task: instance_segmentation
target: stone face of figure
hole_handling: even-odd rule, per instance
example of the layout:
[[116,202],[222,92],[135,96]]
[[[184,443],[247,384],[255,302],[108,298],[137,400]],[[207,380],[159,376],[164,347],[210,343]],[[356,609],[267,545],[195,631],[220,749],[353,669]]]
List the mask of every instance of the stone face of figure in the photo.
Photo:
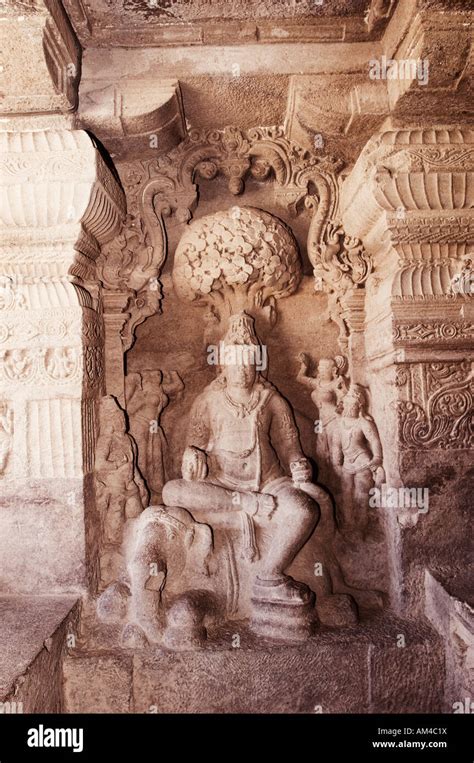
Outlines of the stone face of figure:
[[[223,512],[240,511],[257,519],[263,518],[271,524],[272,542],[259,566],[254,585],[254,598],[274,602],[305,602],[310,594],[309,589],[286,575],[285,571],[313,531],[319,516],[319,505],[298,486],[311,480],[311,468],[301,449],[298,433],[291,408],[284,398],[257,371],[251,353],[242,353],[242,360],[225,366],[220,376],[199,395],[192,409],[186,449],[183,456],[182,479],[168,482],[163,491],[163,501],[168,506],[183,506],[191,511],[201,509]],[[236,347],[258,343],[253,328],[253,320],[244,313],[231,317],[224,344]]]
[[341,529],[349,531],[364,531],[368,521],[368,511],[369,491],[371,487],[384,481],[385,477],[382,465],[382,447],[376,426],[371,417],[364,413],[364,398],[362,389],[357,385],[353,385],[343,400],[343,410],[332,438],[332,455],[335,464],[341,468],[341,474],[343,498],[339,514]]

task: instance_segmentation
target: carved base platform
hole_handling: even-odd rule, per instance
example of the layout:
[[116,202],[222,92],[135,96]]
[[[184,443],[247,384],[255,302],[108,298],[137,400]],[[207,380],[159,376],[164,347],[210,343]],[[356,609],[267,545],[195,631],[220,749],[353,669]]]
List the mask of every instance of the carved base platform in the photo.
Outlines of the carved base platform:
[[[64,663],[64,707],[66,712],[206,713],[364,713],[453,712],[443,707],[444,658],[442,639],[426,624],[384,616],[373,622],[347,628],[333,629],[322,626],[303,643],[280,644],[256,634],[242,621],[228,622],[225,627],[209,631],[206,647],[178,652],[158,647],[124,649],[117,646],[120,636],[120,627],[103,625],[88,632],[87,622],[81,648],[70,652]],[[399,634],[404,634],[406,643],[402,649],[399,645]]]
[[303,642],[315,631],[318,621],[315,609],[315,595],[311,592],[309,601],[303,604],[287,604],[263,601],[251,598],[253,612],[250,622],[250,628],[256,635],[287,643],[292,642]]

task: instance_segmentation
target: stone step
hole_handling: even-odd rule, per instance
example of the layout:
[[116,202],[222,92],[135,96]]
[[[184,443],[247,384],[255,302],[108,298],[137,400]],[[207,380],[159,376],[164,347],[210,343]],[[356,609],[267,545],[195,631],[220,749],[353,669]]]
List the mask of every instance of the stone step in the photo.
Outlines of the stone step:
[[50,713],[63,711],[62,674],[62,659],[68,647],[68,636],[74,637],[79,617],[78,596],[26,596],[0,596],[0,713]]

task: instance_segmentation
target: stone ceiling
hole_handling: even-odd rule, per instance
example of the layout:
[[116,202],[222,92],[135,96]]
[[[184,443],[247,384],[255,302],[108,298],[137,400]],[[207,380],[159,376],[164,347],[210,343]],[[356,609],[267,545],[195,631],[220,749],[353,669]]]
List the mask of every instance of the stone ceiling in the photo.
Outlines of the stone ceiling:
[[73,24],[82,45],[108,46],[112,44],[125,46],[193,44],[220,42],[230,43],[267,41],[278,42],[290,39],[327,40],[367,40],[379,36],[398,0],[192,0],[80,0],[63,0],[63,4]]
[[[244,130],[258,125],[284,125],[286,135],[301,146],[340,156],[347,163],[354,161],[370,136],[389,120],[392,126],[429,122],[449,124],[472,121],[472,0],[232,0],[42,0],[8,0],[0,5],[0,46],[5,54],[1,62],[4,97],[0,101],[0,114],[7,129],[11,119],[29,119],[29,115],[42,115],[71,120],[75,126],[90,130],[103,144],[116,162],[163,153],[181,141],[191,128],[221,128],[232,124]],[[429,61],[429,80],[422,87],[419,82],[369,77],[371,62],[384,56]]]

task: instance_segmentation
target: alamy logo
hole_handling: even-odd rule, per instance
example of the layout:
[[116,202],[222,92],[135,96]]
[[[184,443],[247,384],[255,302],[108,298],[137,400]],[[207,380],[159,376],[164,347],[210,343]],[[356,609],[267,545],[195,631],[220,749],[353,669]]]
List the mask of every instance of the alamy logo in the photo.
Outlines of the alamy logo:
[[0,714],[23,714],[23,702],[14,702],[7,701],[5,702],[0,702]]
[[265,371],[267,367],[267,349],[265,345],[243,344],[226,344],[222,341],[217,345],[208,345],[207,350],[208,355],[207,360],[208,365],[254,365],[258,371]]
[[370,508],[399,508],[403,509],[414,508],[418,509],[419,513],[427,513],[429,508],[429,488],[401,487],[388,487],[384,482],[380,488],[374,487],[369,490],[369,504]]
[[388,58],[384,55],[379,59],[371,59],[369,62],[370,67],[369,72],[370,79],[375,80],[417,80],[419,85],[424,86],[428,84],[429,70],[429,62],[425,59],[407,59],[399,60]]
[[41,724],[38,728],[29,728],[27,743],[29,747],[49,747],[72,748],[74,752],[83,752],[83,729],[78,729],[64,728],[58,729],[45,727]]
[[474,701],[470,700],[472,699],[467,697],[462,701],[455,701],[452,705],[454,714],[474,714]]

